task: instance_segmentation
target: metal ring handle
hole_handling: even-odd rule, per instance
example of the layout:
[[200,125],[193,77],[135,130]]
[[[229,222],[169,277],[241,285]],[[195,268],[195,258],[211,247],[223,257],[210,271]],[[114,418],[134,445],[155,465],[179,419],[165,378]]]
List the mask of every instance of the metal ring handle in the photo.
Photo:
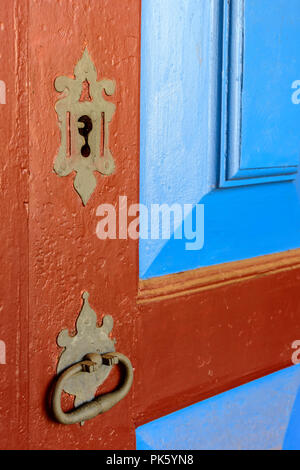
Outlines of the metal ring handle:
[[[133,382],[133,369],[130,361],[125,355],[116,352],[101,355],[97,354],[91,354],[85,357],[87,359],[77,363],[64,371],[59,377],[55,387],[52,399],[52,409],[55,417],[58,422],[64,424],[73,424],[86,421],[95,417],[107,411],[124,398],[128,394]],[[125,367],[125,376],[123,382],[120,387],[113,391],[97,397],[92,401],[84,404],[75,409],[70,412],[65,413],[62,409],[61,404],[61,395],[64,389],[65,381],[76,374],[83,371],[91,372],[102,363],[108,365],[120,363]]]

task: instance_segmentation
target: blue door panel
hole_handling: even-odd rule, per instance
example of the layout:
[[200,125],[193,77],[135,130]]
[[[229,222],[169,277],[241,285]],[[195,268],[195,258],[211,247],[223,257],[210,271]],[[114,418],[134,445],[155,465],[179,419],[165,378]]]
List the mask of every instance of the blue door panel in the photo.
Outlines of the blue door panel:
[[[140,272],[140,276],[145,279],[176,272],[233,261],[279,252],[300,247],[300,215],[299,194],[295,184],[283,183],[275,183],[256,186],[240,187],[222,191],[215,190],[202,198],[199,203],[204,204],[205,213],[204,222],[204,247],[198,251],[186,250],[186,243],[190,242],[183,237],[180,241],[172,236],[161,248],[160,252],[151,260],[152,249],[155,245],[155,240],[148,240],[149,251],[141,255],[140,264],[141,269],[147,269]],[[193,215],[195,220],[195,209]]]
[[137,449],[142,450],[150,449],[159,450],[190,450],[194,449],[205,450],[251,450],[300,449],[300,366],[294,366],[270,375],[181,410],[139,427],[136,431],[137,443]]

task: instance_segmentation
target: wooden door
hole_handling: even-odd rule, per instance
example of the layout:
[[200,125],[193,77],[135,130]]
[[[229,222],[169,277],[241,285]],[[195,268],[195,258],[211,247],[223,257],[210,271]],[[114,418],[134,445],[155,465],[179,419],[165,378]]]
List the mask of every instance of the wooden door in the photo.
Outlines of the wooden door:
[[[187,249],[187,236],[176,240],[176,230],[170,240],[140,240],[139,334],[144,341],[138,344],[139,356],[144,355],[144,367],[137,372],[142,392],[135,399],[140,425],[159,417],[291,365],[295,342],[299,336],[299,215],[299,182],[298,171],[300,142],[298,129],[299,113],[299,59],[295,45],[299,38],[299,1],[239,0],[200,2],[154,1],[142,2],[140,198],[149,209],[152,204],[192,204],[195,222],[197,204],[204,205],[204,244],[200,250]],[[241,428],[247,429],[248,442],[233,426],[234,412],[216,428],[218,404],[215,399],[201,406],[139,430],[140,446],[162,445],[159,439],[171,446],[207,445],[211,448],[229,445],[238,448],[250,442],[255,422],[265,423],[266,415],[260,414],[263,402],[252,404],[252,414],[233,400],[226,404],[240,410]],[[279,436],[275,419],[266,433],[255,439],[261,447],[283,445],[283,439],[271,443],[271,437]],[[201,419],[202,411],[211,410],[207,423]],[[207,435],[216,440],[208,443]],[[188,421],[180,421],[183,414]],[[168,429],[170,435],[161,434]],[[157,380],[156,391],[152,384]],[[155,352],[150,353],[151,343]]]
[[[299,336],[298,297],[300,272],[299,235],[299,203],[296,184],[297,167],[292,151],[287,164],[275,161],[251,174],[257,163],[244,159],[243,188],[235,189],[240,178],[234,161],[227,170],[221,163],[223,139],[228,135],[224,122],[228,110],[221,107],[225,78],[222,82],[223,52],[223,21],[229,15],[223,2],[196,2],[167,2],[128,0],[36,1],[11,0],[2,8],[0,20],[1,79],[6,85],[5,100],[0,103],[2,216],[1,247],[1,344],[6,346],[5,361],[2,356],[0,387],[0,448],[61,449],[135,449],[135,428],[144,423],[291,364],[291,344]],[[113,315],[117,350],[129,357],[134,367],[134,385],[128,396],[108,412],[81,425],[61,425],[53,420],[50,398],[61,350],[55,341],[62,328],[75,333],[75,323],[82,304],[83,291],[89,291],[91,307],[97,312],[99,324],[105,314]],[[112,79],[116,85],[115,93],[107,99],[117,106],[110,127],[110,147],[117,167],[109,177],[96,174],[97,186],[85,207],[73,186],[74,172],[61,178],[52,170],[61,140],[55,108],[59,95],[54,86],[55,78],[63,75],[74,79],[74,68],[87,47],[100,79]],[[170,175],[172,194],[181,185],[188,187],[197,180],[200,189],[182,201],[194,204],[203,201],[208,209],[208,242],[203,251],[182,256],[181,248],[169,242],[146,270],[138,263],[147,247],[134,238],[120,236],[100,240],[96,234],[99,205],[105,203],[119,208],[120,196],[126,196],[128,204],[158,202],[145,191],[147,170],[159,183],[163,195]],[[178,132],[171,125],[180,115],[192,147],[177,145]],[[120,378],[120,371],[116,366],[99,393],[116,388]],[[163,145],[176,143],[170,154],[188,170],[191,180],[164,157],[170,155]],[[169,81],[156,97],[151,93],[162,77]],[[263,242],[250,244],[258,224],[262,232]],[[192,95],[187,104],[191,114],[182,113],[187,91]],[[145,160],[155,142],[155,161]],[[276,228],[284,223],[287,231],[276,238]],[[64,409],[72,408],[72,397],[64,397]],[[203,152],[199,160],[189,157],[195,149]],[[245,212],[248,207],[248,226],[244,217],[241,224],[235,223]],[[196,55],[197,65],[188,58],[191,49]],[[279,223],[275,214],[287,207]],[[193,138],[199,130],[201,149]],[[192,48],[195,33],[200,49]],[[183,35],[185,25],[192,36]],[[194,82],[200,83],[200,89],[193,89]],[[209,87],[201,94],[208,79]]]

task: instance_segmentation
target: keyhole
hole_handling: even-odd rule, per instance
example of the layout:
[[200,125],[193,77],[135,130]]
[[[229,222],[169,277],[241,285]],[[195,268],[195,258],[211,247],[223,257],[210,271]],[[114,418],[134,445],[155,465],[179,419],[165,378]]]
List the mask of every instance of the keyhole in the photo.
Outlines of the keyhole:
[[85,140],[85,144],[82,146],[81,151],[81,155],[86,158],[90,156],[91,151],[90,147],[88,143],[88,135],[91,131],[93,127],[92,121],[89,116],[86,115],[82,116],[78,119],[78,122],[84,123],[84,127],[80,127],[78,130],[81,136],[83,136]]

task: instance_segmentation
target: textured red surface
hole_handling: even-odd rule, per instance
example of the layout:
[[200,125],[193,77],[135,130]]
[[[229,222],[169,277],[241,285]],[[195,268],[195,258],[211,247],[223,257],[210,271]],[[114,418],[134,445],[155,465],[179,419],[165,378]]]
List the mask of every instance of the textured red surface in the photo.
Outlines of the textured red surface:
[[[2,230],[1,251],[2,256],[1,283],[1,339],[6,341],[8,364],[1,369],[1,416],[0,447],[5,448],[23,447],[38,448],[123,448],[134,447],[134,427],[131,417],[131,395],[102,419],[91,421],[81,428],[76,426],[65,427],[55,423],[49,415],[47,407],[49,388],[55,375],[57,360],[61,351],[56,344],[56,336],[62,328],[73,328],[81,306],[81,292],[89,290],[92,307],[99,313],[99,322],[104,314],[112,314],[115,322],[113,333],[120,351],[132,358],[134,306],[137,284],[137,262],[138,246],[136,241],[101,241],[96,236],[96,208],[102,202],[115,204],[120,193],[127,195],[129,203],[138,201],[139,80],[140,2],[135,0],[82,0],[78,3],[71,0],[19,0],[2,4],[0,21],[6,26],[1,32],[1,64],[5,65],[5,76],[1,76],[9,86],[7,105],[0,110],[2,147],[9,150],[1,153],[2,163],[2,222],[7,228]],[[73,76],[73,68],[81,56],[86,45],[101,78],[114,79],[117,85],[113,99],[117,108],[110,130],[111,149],[116,161],[116,173],[107,178],[96,175],[99,184],[87,207],[83,207],[73,187],[73,175],[61,179],[52,171],[53,163],[59,147],[60,137],[54,105],[58,97],[54,87],[54,79],[60,75]],[[23,122],[14,122],[20,114]],[[30,307],[27,322],[27,301]],[[31,380],[26,384],[27,371]],[[26,216],[29,199],[29,218]]]
[[[81,304],[80,293],[84,290],[89,291],[92,307],[100,314],[112,314],[115,322],[113,334],[117,341],[117,346],[122,353],[132,358],[134,306],[137,272],[137,243],[130,241],[100,241],[95,234],[97,219],[95,212],[98,205],[104,202],[115,204],[120,193],[127,195],[130,202],[138,199],[138,175],[139,41],[140,6],[137,0],[65,1],[30,1],[29,53],[30,57],[30,176],[30,267],[30,351],[30,419],[29,429],[31,446],[47,448],[126,448],[134,446],[134,431],[131,416],[131,395],[100,420],[92,420],[79,430],[77,426],[64,427],[49,420],[44,404],[49,384],[53,378],[59,350],[53,340],[60,329],[73,326]],[[73,187],[73,175],[60,179],[51,169],[60,138],[53,104],[57,97],[53,84],[55,77],[62,74],[72,75],[74,66],[79,59],[86,45],[98,71],[99,77],[114,79],[117,85],[113,99],[117,106],[116,114],[110,127],[111,149],[116,161],[116,170],[113,176],[105,178],[97,174],[98,186],[87,207],[83,207]]]
[[[0,23],[1,78],[8,84],[7,104],[0,107],[2,224],[0,249],[1,259],[0,287],[1,291],[1,314],[0,337],[7,344],[7,365],[0,365],[0,448],[67,449],[129,449],[135,446],[135,426],[247,380],[290,364],[292,340],[299,339],[299,269],[250,280],[228,286],[137,306],[138,270],[138,242],[130,240],[100,241],[95,234],[97,221],[96,208],[101,202],[117,204],[119,195],[127,195],[129,203],[138,201],[140,0],[12,0],[2,5]],[[115,324],[113,332],[119,351],[129,356],[135,368],[135,380],[132,392],[108,413],[83,425],[63,426],[54,422],[49,411],[49,395],[60,351],[56,343],[57,334],[64,328],[74,329],[75,321],[81,306],[81,292],[89,291],[91,304],[101,319],[104,314],[113,314]],[[70,76],[86,45],[101,77],[115,79],[117,86],[113,100],[118,107],[110,128],[111,148],[116,161],[116,174],[106,178],[97,174],[98,186],[85,209],[73,188],[73,175],[61,179],[52,170],[60,139],[54,105],[58,97],[53,85],[56,77],[64,74]],[[117,370],[104,387],[113,389],[118,379]]]
[[135,424],[142,424],[176,410],[290,365],[293,351],[291,345],[294,340],[300,337],[300,326],[299,322],[300,308],[299,294],[300,268],[266,276],[263,276],[231,285],[165,300],[140,305],[136,331],[138,338],[143,338],[137,344],[137,371],[135,379],[136,394],[134,398],[135,416]]
[[1,173],[0,177],[1,205],[0,256],[1,261],[0,280],[0,339],[6,343],[7,365],[0,365],[0,448],[16,448],[20,442],[25,446],[28,440],[26,407],[28,398],[27,379],[28,370],[27,366],[28,348],[27,342],[28,334],[28,220],[28,184],[29,172],[28,168],[27,91],[26,85],[27,81],[26,55],[20,44],[26,43],[26,9],[22,3],[9,2],[1,5],[0,26],[0,79],[5,82],[7,91],[6,104],[0,106]]

